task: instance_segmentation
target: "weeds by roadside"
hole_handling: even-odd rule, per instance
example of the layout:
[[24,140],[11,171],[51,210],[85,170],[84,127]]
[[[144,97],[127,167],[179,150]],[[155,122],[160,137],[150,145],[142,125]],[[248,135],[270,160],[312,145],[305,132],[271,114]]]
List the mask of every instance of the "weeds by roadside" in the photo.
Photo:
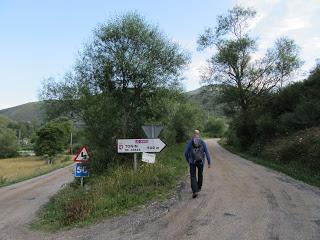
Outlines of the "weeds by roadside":
[[2,176],[0,176],[0,186],[3,185],[5,185],[6,181],[7,183],[7,178],[6,178]]
[[41,175],[45,174],[49,172],[68,165],[72,164],[71,158],[70,156],[60,155],[62,156],[57,156],[56,160],[54,164],[47,164],[47,161],[41,157],[34,156],[3,159],[0,160],[0,168],[1,172],[0,181],[0,187],[4,186],[25,180]]
[[31,226],[35,229],[47,230],[52,231],[67,227],[87,225],[103,218],[124,214],[130,209],[136,206],[148,203],[153,200],[162,200],[167,198],[174,192],[177,180],[187,172],[187,165],[183,157],[183,144],[166,149],[163,153],[157,154],[157,164],[141,164],[137,171],[134,171],[130,168],[122,166],[109,169],[103,176],[91,176],[85,188],[79,187],[79,183],[75,181],[65,188],[52,198],[49,202],[41,211],[39,217]]
[[315,186],[320,187],[320,172],[316,169],[310,169],[300,162],[294,161],[285,162],[279,161],[275,158],[274,159],[261,156],[254,156],[247,152],[241,152],[237,149],[231,146],[226,144],[222,141],[218,142],[225,148],[230,151],[246,159],[256,163],[278,171],[282,172],[296,179]]

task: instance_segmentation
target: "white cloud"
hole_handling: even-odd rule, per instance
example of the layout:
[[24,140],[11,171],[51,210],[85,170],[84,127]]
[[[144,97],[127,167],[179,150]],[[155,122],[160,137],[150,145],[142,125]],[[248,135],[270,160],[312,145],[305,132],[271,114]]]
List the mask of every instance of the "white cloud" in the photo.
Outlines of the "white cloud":
[[[294,40],[301,49],[301,57],[305,63],[300,72],[308,72],[315,64],[315,60],[320,57],[320,14],[320,4],[319,0],[235,0],[234,5],[239,5],[253,8],[257,11],[257,15],[250,23],[249,30],[251,35],[257,39],[258,49],[259,51],[254,54],[253,59],[261,58],[265,53],[267,49],[272,47],[276,39],[283,36],[286,36]],[[212,50],[201,52],[196,51],[197,46],[196,39],[174,39],[181,44],[181,46],[192,54],[192,61],[184,74],[185,78],[184,85],[188,91],[200,87],[200,81],[201,69],[206,66],[206,61],[212,54]]]
[[184,83],[185,87],[187,91],[193,90],[200,87],[200,83],[201,77],[200,78],[201,73],[201,69],[202,69],[205,67],[207,58],[198,53],[194,53],[193,56],[192,61],[189,65],[187,69],[184,73],[185,80]]
[[185,90],[190,91],[198,88],[202,85],[200,84],[201,78],[201,73],[202,69],[206,67],[206,60],[212,55],[212,51],[208,50],[200,52],[196,51],[197,47],[196,38],[192,39],[172,39],[174,40],[180,44],[182,48],[186,50],[190,53],[191,61],[187,68],[184,72],[184,77],[185,79],[183,83],[185,88]]
[[309,0],[305,1],[297,0],[248,0],[236,0],[234,3],[239,5],[252,7],[257,10],[257,15],[250,28],[251,34],[258,37],[258,43],[259,51],[255,57],[262,56],[265,51],[272,46],[276,39],[282,36],[286,36],[295,40],[295,41],[301,49],[301,58],[306,62],[301,70],[306,71],[315,66],[315,59],[320,57],[320,15],[318,14],[320,11],[320,4],[319,0]]
[[292,18],[284,19],[282,25],[280,25],[279,30],[280,33],[285,33],[294,30],[302,29],[308,27],[310,24],[310,22],[305,19],[304,19],[301,17],[294,17]]

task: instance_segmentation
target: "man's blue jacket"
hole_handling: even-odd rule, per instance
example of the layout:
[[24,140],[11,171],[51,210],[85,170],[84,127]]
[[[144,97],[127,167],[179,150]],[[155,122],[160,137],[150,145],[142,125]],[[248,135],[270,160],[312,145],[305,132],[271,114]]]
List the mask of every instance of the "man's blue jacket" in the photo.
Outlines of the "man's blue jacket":
[[186,159],[189,164],[194,164],[194,160],[192,155],[192,151],[193,145],[192,147],[192,142],[194,138],[198,138],[203,146],[204,152],[205,153],[209,166],[211,163],[211,157],[206,144],[203,140],[198,137],[193,137],[188,143],[185,150],[184,154]]

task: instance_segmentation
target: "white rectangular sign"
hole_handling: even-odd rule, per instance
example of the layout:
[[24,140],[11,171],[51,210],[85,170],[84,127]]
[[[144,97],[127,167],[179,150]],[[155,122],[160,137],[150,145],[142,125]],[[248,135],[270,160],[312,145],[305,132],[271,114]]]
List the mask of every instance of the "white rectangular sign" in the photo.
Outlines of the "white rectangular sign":
[[156,155],[157,154],[145,153],[146,152],[142,153],[142,161],[144,162],[151,163],[155,163],[155,159]]
[[165,148],[166,144],[160,139],[118,139],[117,141],[117,145],[118,153],[131,153],[144,152],[148,152],[152,153],[153,152],[159,152],[163,149]]

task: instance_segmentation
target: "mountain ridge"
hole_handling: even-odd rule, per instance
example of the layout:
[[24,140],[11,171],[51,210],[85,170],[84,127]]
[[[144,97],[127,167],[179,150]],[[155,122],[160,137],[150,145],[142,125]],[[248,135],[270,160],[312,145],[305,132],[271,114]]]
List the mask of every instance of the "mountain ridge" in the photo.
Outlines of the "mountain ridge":
[[[43,107],[43,103],[40,101],[36,102],[31,102],[0,110],[0,114],[14,121],[21,122],[36,122],[40,124],[45,122],[45,113]],[[219,94],[219,86],[213,86],[209,87],[203,86],[199,88],[191,91],[185,92],[186,96],[191,99],[194,103],[198,104],[206,110],[212,114],[216,116],[223,116],[222,106],[223,105],[219,104],[217,99]]]
[[31,102],[0,110],[0,115],[1,115],[5,116],[14,121],[21,122],[32,122],[43,123],[45,119],[45,115],[44,110],[42,107],[42,102],[40,101],[38,102]]

